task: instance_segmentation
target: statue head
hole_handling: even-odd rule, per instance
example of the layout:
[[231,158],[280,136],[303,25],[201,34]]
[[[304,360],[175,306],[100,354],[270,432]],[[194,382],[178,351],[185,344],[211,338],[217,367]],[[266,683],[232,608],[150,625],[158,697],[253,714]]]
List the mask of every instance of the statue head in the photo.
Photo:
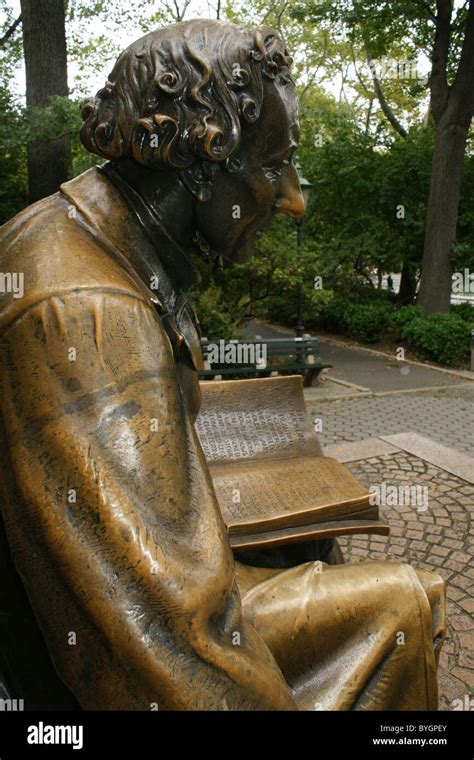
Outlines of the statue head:
[[304,214],[304,205],[292,157],[299,140],[297,92],[290,71],[292,61],[282,40],[268,26],[252,30],[217,21],[194,20],[176,24],[148,34],[131,45],[120,55],[105,85],[94,98],[82,104],[83,126],[81,132],[82,141],[89,150],[114,162],[132,161],[138,170],[153,174],[153,181],[169,183],[170,175],[192,195],[193,226],[217,254],[236,260],[244,259],[276,211],[298,218]]

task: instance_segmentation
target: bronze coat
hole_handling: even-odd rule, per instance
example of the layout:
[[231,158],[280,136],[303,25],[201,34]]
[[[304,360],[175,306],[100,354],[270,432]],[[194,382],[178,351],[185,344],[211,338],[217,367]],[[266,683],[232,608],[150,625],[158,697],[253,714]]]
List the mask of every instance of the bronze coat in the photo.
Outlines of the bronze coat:
[[[156,304],[140,263],[158,253],[132,210],[106,176],[95,168],[63,186],[60,192],[26,209],[2,228],[2,272],[24,272],[24,297],[5,294],[1,303],[2,511],[13,558],[27,590],[56,669],[83,708],[92,709],[240,709],[437,709],[437,690],[433,638],[443,638],[444,588],[440,578],[393,562],[327,567],[311,562],[283,571],[247,567],[234,561],[193,421],[200,403],[196,371],[198,338],[185,318],[178,333],[164,329],[166,306]],[[397,645],[398,633],[403,632],[406,644]]]

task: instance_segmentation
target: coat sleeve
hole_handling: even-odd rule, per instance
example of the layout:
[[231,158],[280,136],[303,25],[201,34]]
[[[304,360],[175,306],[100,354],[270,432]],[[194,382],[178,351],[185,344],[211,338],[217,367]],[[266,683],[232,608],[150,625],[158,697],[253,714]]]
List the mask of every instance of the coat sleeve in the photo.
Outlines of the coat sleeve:
[[3,426],[7,452],[3,482],[3,511],[12,552],[58,672],[85,709],[296,709],[294,698],[266,645],[242,615],[233,559],[202,450],[186,411],[177,382],[170,344],[152,308],[133,295],[101,289],[75,292],[41,302],[15,321],[4,333],[2,359]]

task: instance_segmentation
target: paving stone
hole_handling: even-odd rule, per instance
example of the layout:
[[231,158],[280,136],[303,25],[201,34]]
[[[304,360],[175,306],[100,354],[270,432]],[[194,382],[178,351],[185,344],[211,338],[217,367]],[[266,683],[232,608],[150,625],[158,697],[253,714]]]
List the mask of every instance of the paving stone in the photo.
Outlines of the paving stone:
[[[447,590],[447,597],[455,600],[456,601],[463,600],[466,595],[465,590],[459,589],[451,585]],[[471,601],[474,605],[474,600],[468,598],[468,605]],[[467,612],[472,611],[468,608],[465,608]],[[461,603],[460,601],[460,605],[463,606]]]
[[441,542],[443,546],[446,546],[455,549],[459,549],[463,547],[463,541],[450,539],[448,538],[443,538]]
[[471,598],[460,601],[459,600],[459,605],[469,613],[474,613],[474,598]]
[[461,680],[447,671],[440,669],[438,677],[440,697],[440,709],[448,710],[452,709],[454,700],[460,699],[463,700],[468,690],[465,683]]
[[[471,617],[474,605],[474,485],[442,469],[404,451],[400,451],[377,456],[370,455],[370,460],[352,461],[348,466],[358,480],[367,487],[382,483],[398,486],[428,486],[428,510],[419,511],[417,503],[381,506],[380,512],[392,529],[388,538],[347,537],[340,541],[346,561],[361,561],[368,558],[391,558],[438,572],[446,582],[449,604],[448,631],[439,676],[440,709],[453,710],[453,700],[465,698],[472,683],[472,653],[474,649],[474,621]],[[474,457],[474,383],[468,387],[408,394],[393,394],[380,397],[346,398],[339,403],[310,401],[307,407],[324,419],[324,431],[321,437],[322,444],[352,442],[414,431],[443,445]]]
[[451,556],[450,559],[465,564],[469,563],[471,561],[471,557],[469,554],[459,551],[454,551]]
[[457,562],[451,559],[449,559],[444,562],[444,566],[448,568],[457,572],[463,572],[464,568],[464,563],[460,562]]
[[453,676],[463,682],[466,686],[470,688],[474,688],[474,670],[471,670],[457,666],[453,668],[450,672]]
[[456,631],[468,630],[472,628],[473,622],[471,618],[467,615],[462,614],[458,615],[451,616],[449,621],[452,628]]
[[473,593],[473,584],[471,579],[463,577],[464,576],[459,576],[456,580],[456,585],[466,589],[468,591],[472,593]]
[[[474,388],[449,388],[448,392],[434,391],[427,391],[417,394],[396,394],[380,397],[348,398],[343,400],[336,406],[335,402],[308,400],[308,408],[317,411],[316,416],[324,416],[324,429],[321,438],[323,446],[334,437],[341,441],[348,440],[346,431],[351,430],[353,439],[355,431],[358,440],[412,431],[431,438],[446,446],[474,455]],[[452,488],[453,478],[448,472],[444,479]],[[469,492],[469,495],[474,495],[474,489]],[[337,427],[335,426],[336,418],[337,410]]]
[[474,652],[474,630],[465,632],[462,631],[458,633],[458,638],[460,646],[470,651],[470,652]]
[[432,547],[432,552],[437,555],[441,556],[446,557],[450,554],[450,549],[448,549],[448,548],[441,546],[436,545]]
[[[446,473],[435,467],[427,468],[425,463],[406,452],[402,451],[372,459],[370,465],[362,460],[347,465],[357,479],[366,483],[367,487],[383,482],[389,485],[399,485],[401,481],[396,476],[402,474],[404,480],[409,486],[419,481],[421,467],[428,480],[431,493],[449,481],[448,491],[456,509],[449,512],[445,506],[437,504],[434,499],[430,499],[430,509],[425,513],[417,513],[407,507],[394,505],[381,508],[381,512],[391,527],[390,537],[347,537],[341,543],[347,561],[362,561],[366,559],[391,559],[409,562],[414,567],[422,567],[439,573],[446,582],[449,608],[448,619],[448,635],[445,653],[439,666],[440,709],[452,709],[451,700],[463,699],[468,690],[470,682],[471,653],[474,647],[474,621],[471,617],[474,605],[474,566],[470,545],[474,530],[471,534],[471,506],[461,502],[460,495],[464,486],[463,481],[450,475],[443,480]],[[415,480],[410,480],[409,464]]]
[[470,669],[474,671],[474,652],[464,649],[459,652],[458,663],[461,667]]

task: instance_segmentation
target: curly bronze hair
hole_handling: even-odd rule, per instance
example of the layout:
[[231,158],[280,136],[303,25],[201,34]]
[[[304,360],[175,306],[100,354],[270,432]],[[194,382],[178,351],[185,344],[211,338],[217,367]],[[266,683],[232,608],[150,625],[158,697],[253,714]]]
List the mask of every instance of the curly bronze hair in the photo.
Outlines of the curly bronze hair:
[[268,26],[251,30],[227,23],[207,20],[195,20],[171,25],[146,35],[128,47],[119,57],[104,88],[94,98],[81,104],[83,123],[81,138],[87,150],[107,159],[132,158],[149,168],[165,164],[177,170],[189,168],[197,161],[223,162],[230,158],[239,145],[242,127],[258,121],[264,97],[264,80],[280,80],[283,84],[294,83],[290,73],[291,59],[282,40]]

